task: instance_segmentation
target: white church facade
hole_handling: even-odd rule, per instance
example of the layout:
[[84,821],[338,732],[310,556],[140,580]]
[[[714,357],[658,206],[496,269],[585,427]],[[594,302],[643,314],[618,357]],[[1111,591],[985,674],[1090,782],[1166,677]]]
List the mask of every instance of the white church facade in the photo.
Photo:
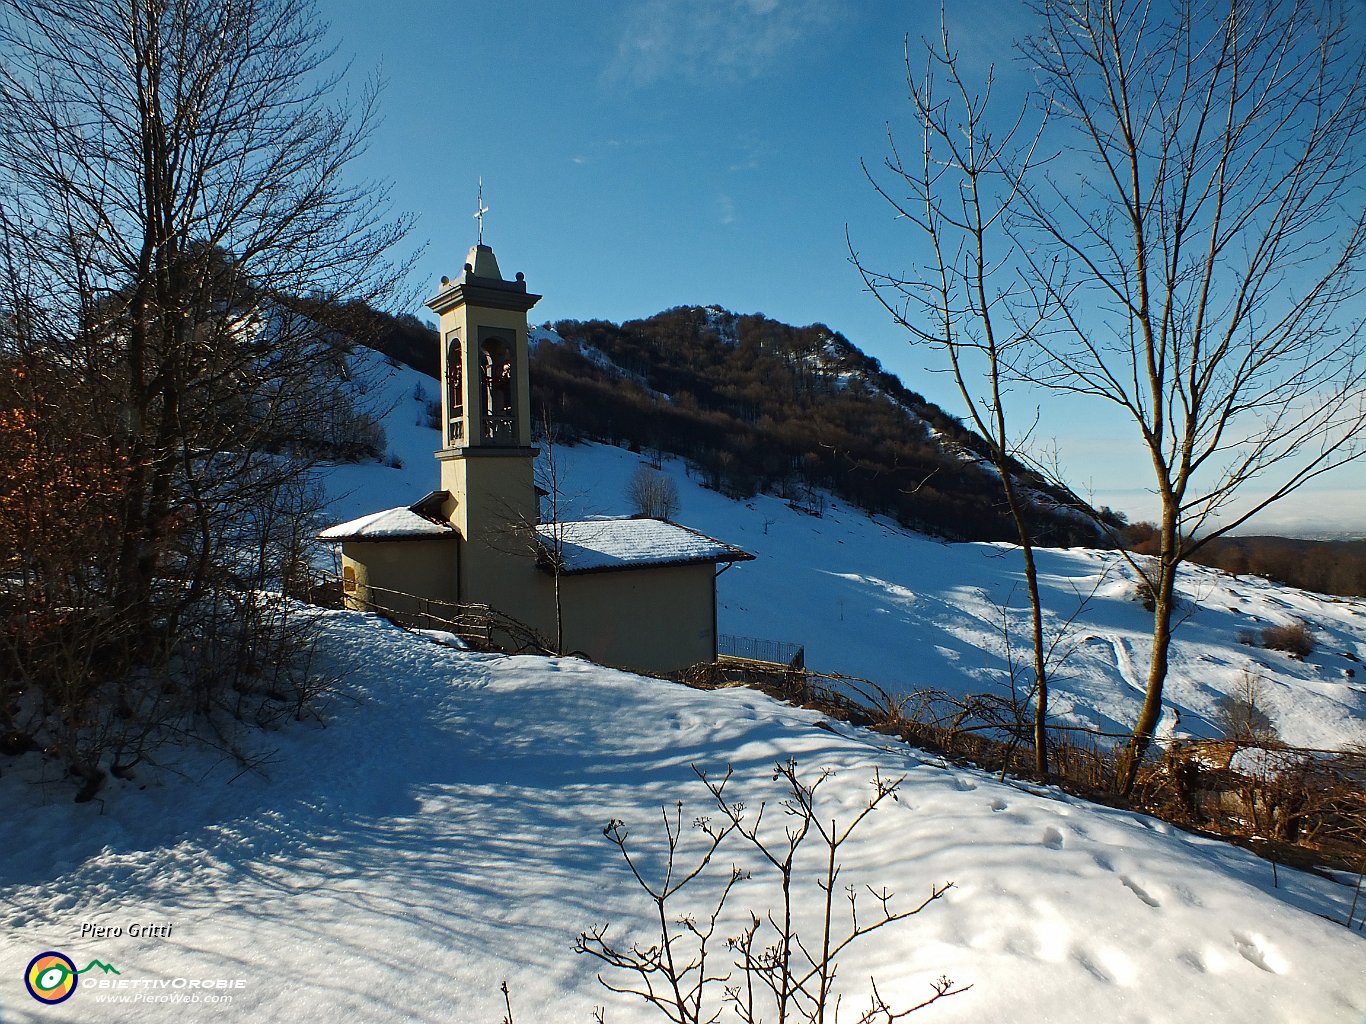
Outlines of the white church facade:
[[541,297],[528,291],[522,274],[505,281],[491,248],[481,243],[470,250],[463,272],[426,303],[440,317],[441,433],[439,488],[411,506],[384,510],[322,531],[320,539],[339,545],[345,603],[350,608],[381,611],[401,620],[484,604],[541,635],[547,647],[580,653],[605,664],[662,674],[716,659],[716,578],[718,567],[753,558],[745,551],[675,524],[642,518],[541,523],[531,426],[527,313]]

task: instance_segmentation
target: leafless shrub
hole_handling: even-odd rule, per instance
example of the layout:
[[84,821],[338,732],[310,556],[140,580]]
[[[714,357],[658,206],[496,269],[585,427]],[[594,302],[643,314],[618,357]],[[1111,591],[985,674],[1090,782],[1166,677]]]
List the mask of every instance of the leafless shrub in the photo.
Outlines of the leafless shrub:
[[1054,753],[1054,768],[1056,780],[1075,788],[1094,793],[1107,789],[1113,774],[1115,752],[1112,745],[1103,744],[1102,738],[1074,730],[1055,730],[1051,746]]
[[1266,710],[1266,688],[1262,676],[1245,669],[1237,690],[1220,698],[1217,702],[1213,722],[1227,738],[1250,743],[1267,743],[1279,741],[1279,734],[1273,721]]
[[1312,633],[1304,623],[1297,622],[1288,625],[1267,627],[1261,631],[1261,646],[1265,649],[1276,650],[1288,653],[1294,658],[1302,660],[1314,651],[1315,641]]
[[[621,820],[610,821],[603,833],[620,851],[635,880],[653,904],[659,933],[652,939],[624,944],[609,939],[606,925],[581,933],[575,951],[595,956],[611,970],[598,978],[611,991],[640,996],[676,1024],[712,1024],[728,1009],[742,1024],[756,1024],[770,1005],[779,1020],[823,1021],[836,1018],[839,999],[834,986],[839,958],[856,940],[918,913],[947,892],[953,883],[932,886],[928,898],[906,910],[893,909],[891,892],[845,886],[843,902],[835,898],[841,870],[840,852],[864,819],[885,800],[894,798],[900,782],[873,775],[873,796],[844,826],[817,809],[817,791],[831,773],[824,770],[808,781],[791,761],[775,767],[774,779],[782,784],[783,829],[763,828],[767,802],[750,817],[743,802],[732,800],[726,791],[732,772],[717,780],[694,768],[712,798],[718,817],[700,817],[692,823],[705,839],[691,868],[679,862],[683,826],[682,802],[662,812],[665,834],[664,864],[657,880],[644,865],[651,858],[628,847],[629,834]],[[762,914],[750,910],[739,933],[722,937],[727,902],[750,874],[735,865],[711,879],[713,862],[726,842],[741,842],[781,883],[781,904]],[[941,977],[932,983],[930,993],[920,1004],[895,1010],[871,983],[870,1003],[858,1022],[892,1021],[968,988]],[[713,882],[713,894],[704,915],[675,914],[676,896],[700,880]],[[806,890],[797,854],[809,841],[816,846],[820,868],[813,890]],[[804,891],[813,891],[818,935],[803,938],[797,923]],[[859,900],[872,899],[873,913],[860,913]],[[721,948],[734,960],[718,963]]]
[[857,697],[861,709],[869,714],[871,727],[882,731],[898,734],[921,720],[925,704],[919,698],[923,695],[914,693],[907,695],[894,693],[875,683],[850,681],[846,684],[849,691]]
[[1140,603],[1146,612],[1156,612],[1156,600],[1152,584],[1145,580],[1140,580],[1135,587],[1134,599]]
[[668,521],[680,510],[680,500],[677,486],[672,478],[646,465],[640,465],[628,480],[626,496],[636,514],[644,517]]

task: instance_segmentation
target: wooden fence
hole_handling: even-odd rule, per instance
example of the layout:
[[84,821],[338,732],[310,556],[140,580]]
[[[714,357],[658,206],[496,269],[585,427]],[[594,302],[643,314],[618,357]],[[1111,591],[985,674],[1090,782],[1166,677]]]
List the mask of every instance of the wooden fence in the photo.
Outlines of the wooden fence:
[[550,653],[547,641],[527,625],[485,604],[452,602],[366,584],[345,592],[345,582],[333,573],[321,573],[321,586],[313,588],[315,593],[328,595],[330,605],[377,613],[407,629],[450,633],[469,646],[481,650],[501,649],[516,653]]

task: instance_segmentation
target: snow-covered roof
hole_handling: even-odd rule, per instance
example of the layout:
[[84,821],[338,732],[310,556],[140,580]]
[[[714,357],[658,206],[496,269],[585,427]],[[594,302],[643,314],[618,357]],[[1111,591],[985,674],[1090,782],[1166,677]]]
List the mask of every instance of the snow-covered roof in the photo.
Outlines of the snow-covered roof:
[[541,545],[549,551],[555,549],[558,536],[563,573],[579,573],[632,569],[659,566],[751,560],[754,556],[736,547],[682,526],[653,519],[604,519],[541,525],[537,528]]
[[361,540],[385,540],[418,539],[443,536],[456,533],[454,528],[447,523],[439,522],[418,513],[407,507],[397,507],[374,513],[325,529],[318,534],[319,539],[326,541]]

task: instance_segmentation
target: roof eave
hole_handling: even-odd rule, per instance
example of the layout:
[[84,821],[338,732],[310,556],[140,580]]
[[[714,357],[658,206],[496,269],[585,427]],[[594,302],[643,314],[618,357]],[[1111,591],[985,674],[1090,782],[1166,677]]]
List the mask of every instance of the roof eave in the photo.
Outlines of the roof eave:
[[[622,572],[723,563],[755,560],[755,555],[736,549],[734,553],[729,553],[712,556],[642,562],[633,562],[576,568],[564,567],[559,570],[559,575],[585,575],[614,572]],[[555,570],[548,560],[538,560],[538,567],[551,575]]]
[[369,536],[358,534],[339,536],[326,537],[321,534],[316,535],[316,539],[324,543],[334,544],[343,543],[380,543],[425,540],[441,540],[457,537],[459,533],[452,528],[438,533],[427,532],[381,536]]

